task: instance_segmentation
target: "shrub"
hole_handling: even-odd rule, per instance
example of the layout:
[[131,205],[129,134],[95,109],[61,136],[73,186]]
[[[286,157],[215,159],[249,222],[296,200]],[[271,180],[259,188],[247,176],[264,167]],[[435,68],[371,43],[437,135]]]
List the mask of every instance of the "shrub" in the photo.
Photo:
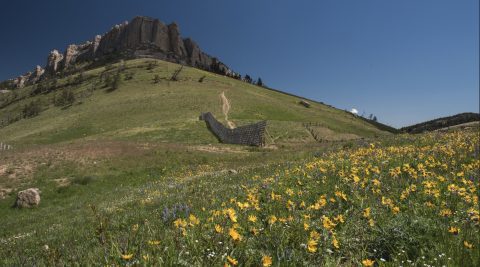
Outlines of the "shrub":
[[149,62],[147,66],[147,70],[152,70],[159,64],[155,61],[150,61],[152,62]]
[[41,110],[41,106],[39,101],[33,101],[23,107],[22,112],[24,118],[29,118],[34,117],[40,114]]
[[128,80],[132,80],[134,76],[134,73],[133,72],[129,72],[125,74],[125,78],[123,79]]
[[68,89],[64,89],[60,94],[60,95],[55,97],[54,100],[54,105],[57,106],[65,106],[72,105],[75,101],[75,97],[74,93],[70,90]]
[[84,176],[80,177],[75,177],[72,182],[75,184],[84,185],[86,185],[94,181],[95,179],[95,177],[91,176]]

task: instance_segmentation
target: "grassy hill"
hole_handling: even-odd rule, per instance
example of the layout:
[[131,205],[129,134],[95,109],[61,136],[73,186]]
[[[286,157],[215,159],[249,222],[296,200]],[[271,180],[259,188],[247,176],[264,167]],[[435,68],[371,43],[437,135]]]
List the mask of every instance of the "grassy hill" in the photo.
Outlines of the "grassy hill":
[[[160,61],[138,59],[86,71],[33,87],[28,87],[0,95],[0,123],[0,141],[12,145],[15,149],[0,152],[0,266],[84,266],[99,265],[132,266],[235,266],[313,266],[357,266],[375,261],[378,266],[397,266],[409,261],[414,265],[474,266],[479,259],[475,249],[480,245],[478,222],[478,131],[467,130],[417,135],[393,135],[352,114],[313,101],[309,109],[299,104],[300,98],[185,66],[176,81],[169,80],[179,65]],[[268,120],[267,146],[260,148],[221,144],[198,118],[201,112],[209,111],[225,123],[221,96],[223,91],[230,104],[229,119],[238,126],[260,120]],[[36,186],[42,191],[40,206],[29,209],[12,208],[17,191]],[[76,99],[71,105],[58,104],[68,96],[72,92]],[[115,89],[110,81],[120,72],[119,86]],[[36,116],[23,118],[28,113]]]
[[[152,140],[160,142],[205,143],[217,142],[206,128],[204,122],[197,120],[200,112],[211,111],[220,121],[224,118],[220,96],[223,91],[231,104],[229,118],[238,125],[260,120],[268,120],[268,131],[272,138],[278,142],[310,142],[312,138],[302,125],[303,121],[319,123],[338,139],[344,134],[349,137],[371,137],[386,134],[375,126],[359,119],[346,112],[317,103],[308,108],[298,104],[299,98],[258,87],[233,79],[202,71],[194,68],[184,67],[179,76],[179,81],[169,81],[172,74],[180,66],[168,62],[139,59],[86,71],[82,75],[80,82],[74,83],[79,74],[59,79],[53,92],[28,97],[35,88],[31,86],[19,90],[15,93],[18,100],[1,109],[0,121],[8,116],[20,116],[23,107],[33,101],[40,101],[42,112],[36,117],[20,120],[0,129],[2,141],[21,146],[27,144],[48,144],[68,141],[105,139],[112,140]],[[62,90],[71,90],[78,98],[70,107],[58,107],[53,105],[54,98],[61,95]],[[114,74],[122,66],[119,88],[113,91],[107,87],[100,77]],[[153,79],[157,74],[159,79],[156,84]],[[4,98],[13,98],[8,94],[2,94]],[[334,136],[324,135],[327,140]],[[203,83],[198,81],[204,75]]]
[[476,122],[480,121],[480,114],[476,113],[461,113],[455,115],[436,119],[424,122],[409,126],[401,128],[400,130],[407,133],[414,133],[412,134],[419,133],[429,131],[433,131],[454,126],[472,122]]

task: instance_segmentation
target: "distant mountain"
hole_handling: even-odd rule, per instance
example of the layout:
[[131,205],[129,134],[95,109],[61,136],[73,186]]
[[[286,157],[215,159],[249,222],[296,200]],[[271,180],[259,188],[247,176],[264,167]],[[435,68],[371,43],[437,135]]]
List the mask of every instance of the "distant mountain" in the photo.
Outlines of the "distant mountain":
[[480,114],[476,113],[463,113],[452,116],[445,117],[432,120],[420,123],[410,126],[401,128],[400,130],[407,133],[421,133],[427,131],[432,131],[461,124],[476,121],[480,121]]
[[180,34],[179,28],[175,22],[167,25],[157,19],[141,16],[137,16],[131,20],[115,26],[105,34],[96,36],[90,41],[80,44],[73,44],[68,46],[63,53],[53,49],[48,56],[45,67],[38,66],[32,71],[3,83],[3,87],[19,88],[36,83],[46,77],[70,74],[81,68],[100,66],[111,60],[141,58],[154,58],[190,66],[217,73],[230,76],[239,76],[216,58],[204,53],[193,39],[187,38],[183,39]]

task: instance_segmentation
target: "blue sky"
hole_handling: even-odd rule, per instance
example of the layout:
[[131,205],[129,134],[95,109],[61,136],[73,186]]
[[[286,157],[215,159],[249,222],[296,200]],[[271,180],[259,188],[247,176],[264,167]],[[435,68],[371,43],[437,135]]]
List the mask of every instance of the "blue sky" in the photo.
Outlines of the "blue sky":
[[273,0],[234,1],[230,0],[192,0],[158,1],[94,0],[64,1],[7,1],[0,10],[0,31],[2,35],[0,46],[0,80],[14,77],[33,69],[36,64],[44,66],[49,51],[55,48],[63,51],[68,44],[82,42],[107,31],[114,25],[138,15],[153,16],[167,23],[177,21],[184,37],[191,37],[208,53],[216,56],[236,71],[256,77],[260,76],[269,86],[330,104],[341,109],[357,108],[360,113],[375,114],[381,122],[397,127],[467,111],[479,112],[479,0],[333,0],[329,1],[319,0],[289,1]]

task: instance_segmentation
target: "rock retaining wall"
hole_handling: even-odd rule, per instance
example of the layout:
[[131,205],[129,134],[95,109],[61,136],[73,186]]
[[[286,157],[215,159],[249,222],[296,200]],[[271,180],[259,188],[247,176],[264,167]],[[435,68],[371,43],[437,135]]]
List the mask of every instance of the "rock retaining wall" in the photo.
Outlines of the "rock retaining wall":
[[243,126],[232,129],[227,128],[221,123],[209,112],[201,114],[200,119],[205,121],[210,130],[218,137],[221,142],[231,144],[237,144],[255,146],[263,146],[265,143],[265,135],[266,121],[262,121],[257,123]]

